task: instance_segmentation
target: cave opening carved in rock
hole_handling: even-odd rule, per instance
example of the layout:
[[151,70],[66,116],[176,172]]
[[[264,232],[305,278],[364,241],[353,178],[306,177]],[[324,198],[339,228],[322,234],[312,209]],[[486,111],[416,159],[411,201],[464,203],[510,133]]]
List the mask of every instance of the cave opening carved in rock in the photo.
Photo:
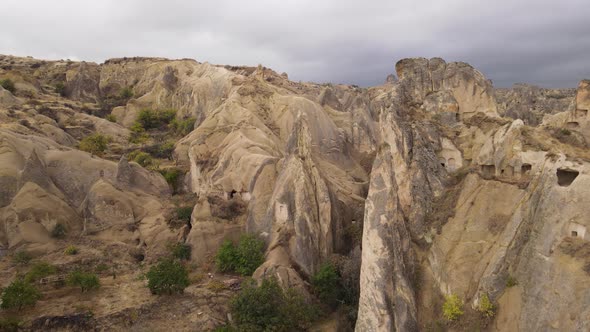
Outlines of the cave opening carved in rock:
[[579,174],[579,172],[574,170],[566,169],[558,169],[557,172],[558,184],[561,186],[566,187],[572,184]]

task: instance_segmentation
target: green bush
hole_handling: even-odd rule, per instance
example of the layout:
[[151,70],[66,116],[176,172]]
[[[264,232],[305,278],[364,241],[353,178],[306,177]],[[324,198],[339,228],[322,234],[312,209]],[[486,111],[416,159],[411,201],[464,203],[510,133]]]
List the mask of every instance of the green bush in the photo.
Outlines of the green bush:
[[189,118],[178,120],[180,119],[174,119],[170,122],[169,127],[175,134],[181,136],[185,136],[189,134],[194,128],[195,122],[195,118],[189,117]]
[[9,317],[5,318],[0,318],[0,331],[9,332],[16,332],[20,330],[22,326],[22,321],[19,319],[15,317]]
[[237,247],[231,241],[225,241],[220,248],[216,256],[216,264],[219,270],[223,272],[236,272],[242,275],[251,275],[264,261],[264,242],[253,235],[246,234],[241,237]]
[[152,156],[145,152],[138,150],[136,150],[128,154],[128,159],[133,161],[137,163],[143,167],[147,167],[153,165],[153,160]]
[[108,144],[110,141],[110,137],[98,133],[91,135],[87,136],[80,141],[79,145],[79,149],[93,154],[100,155],[108,148]]
[[148,287],[152,294],[158,294],[156,295],[167,294],[182,293],[186,287],[190,284],[187,270],[180,262],[169,259],[161,261],[156,265],[151,267],[146,275],[148,280]]
[[518,285],[518,283],[517,279],[510,275],[509,275],[506,281],[506,287],[510,288],[511,287]]
[[36,282],[41,279],[50,275],[57,273],[57,268],[49,263],[43,262],[39,262],[34,264],[30,270],[25,274],[24,281],[31,283]]
[[160,158],[165,158],[171,160],[172,160],[172,154],[174,150],[174,142],[172,141],[167,141],[167,142],[148,148],[146,148],[147,151],[155,157]]
[[238,331],[297,331],[306,330],[317,317],[313,306],[306,302],[302,295],[294,289],[290,289],[284,292],[281,288],[275,278],[270,279],[264,279],[259,287],[254,280],[245,281],[242,285],[242,289],[231,302],[230,309]]
[[140,144],[145,142],[149,139],[149,135],[146,133],[144,128],[139,122],[135,122],[130,128],[131,133],[129,138],[129,142],[132,143]]
[[130,87],[123,87],[119,92],[119,98],[123,100],[127,100],[133,97],[134,94],[132,88]]
[[483,294],[480,298],[478,309],[478,311],[486,317],[490,318],[494,316],[495,314],[495,306],[490,300],[487,294]]
[[51,233],[51,236],[54,238],[60,238],[58,239],[64,238],[67,232],[65,226],[62,224],[56,224]]
[[322,266],[316,274],[312,276],[312,286],[314,292],[321,302],[333,307],[335,307],[342,302],[342,297],[343,293],[338,272],[332,264],[329,263]]
[[464,313],[462,309],[463,307],[463,302],[456,294],[452,294],[445,297],[445,301],[443,305],[443,315],[447,320],[452,321],[457,320]]
[[[180,170],[175,168],[172,168],[168,169],[161,169],[160,172],[168,184],[172,187],[173,193],[177,192],[179,188],[179,180],[184,173]],[[191,209],[191,214],[192,212],[192,207]]]
[[25,306],[34,305],[41,296],[40,292],[36,288],[30,284],[21,279],[17,279],[11,283],[8,287],[4,289],[2,293],[0,307],[4,309],[9,309],[16,308],[20,310]]
[[177,219],[188,223],[189,222],[190,222],[193,209],[194,208],[190,206],[186,206],[184,207],[180,207],[176,208],[176,211]]
[[88,292],[88,291],[100,288],[100,281],[96,274],[78,271],[73,271],[68,275],[66,283],[71,286],[77,286],[81,288],[82,293]]
[[159,128],[170,123],[174,119],[176,114],[176,110],[158,110],[144,109],[139,112],[137,119],[137,121],[145,130],[150,129]]
[[117,121],[116,116],[112,114],[108,114],[105,118],[107,120],[114,123]]
[[169,249],[173,257],[182,260],[190,260],[191,254],[191,248],[189,245],[182,243],[177,243],[170,245]]
[[10,79],[7,78],[7,79],[0,80],[0,84],[3,88],[12,93],[14,93],[16,92],[16,88],[14,82]]
[[64,251],[65,254],[68,255],[75,255],[79,253],[79,249],[75,246],[73,245],[69,245]]
[[15,252],[12,257],[12,260],[14,264],[19,265],[28,265],[32,258],[31,254],[23,250],[19,251]]
[[54,91],[60,95],[60,96],[65,97],[66,93],[66,88],[64,84],[65,83],[59,82],[55,85],[54,90]]

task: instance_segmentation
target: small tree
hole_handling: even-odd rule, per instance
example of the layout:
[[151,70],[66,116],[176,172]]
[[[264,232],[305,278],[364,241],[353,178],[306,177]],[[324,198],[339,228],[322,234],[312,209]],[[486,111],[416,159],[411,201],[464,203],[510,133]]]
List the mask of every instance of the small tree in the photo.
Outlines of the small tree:
[[107,120],[110,122],[116,123],[115,122],[117,121],[116,116],[112,114],[108,114],[105,118]]
[[171,245],[170,245],[169,249],[173,257],[178,259],[181,260],[190,260],[191,254],[191,248],[189,245],[182,243],[176,243]]
[[151,267],[147,274],[148,282],[148,287],[152,294],[162,295],[163,294],[167,294],[182,293],[186,287],[190,284],[188,276],[188,272],[184,266],[177,261],[169,259],[160,261],[157,265]]
[[462,309],[463,303],[461,299],[455,294],[452,294],[445,297],[445,301],[443,305],[443,315],[447,320],[452,321],[457,320],[464,313]]
[[1,302],[0,307],[4,309],[9,309],[16,308],[20,310],[25,306],[34,305],[41,296],[40,292],[36,288],[30,284],[21,279],[17,279],[10,284],[2,293]]
[[80,141],[79,145],[79,149],[93,154],[100,155],[108,148],[108,144],[110,141],[109,137],[98,133],[91,135],[87,136]]
[[100,281],[96,274],[83,272],[79,271],[73,271],[68,275],[67,280],[67,284],[71,286],[77,286],[81,288],[82,293],[88,292],[88,291],[100,288]]
[[130,87],[123,87],[119,92],[119,98],[123,100],[127,100],[133,97],[134,94],[132,88]]
[[137,163],[143,167],[146,167],[152,165],[154,161],[151,155],[145,152],[138,150],[132,151],[134,152],[129,153],[128,158],[133,161]]
[[314,292],[318,297],[320,301],[333,307],[336,307],[341,299],[342,295],[342,290],[340,282],[340,276],[335,267],[329,263],[322,266],[316,274],[312,278],[312,284]]
[[0,84],[3,88],[12,93],[14,93],[16,92],[16,88],[14,82],[10,79],[7,78],[7,79],[0,80]]

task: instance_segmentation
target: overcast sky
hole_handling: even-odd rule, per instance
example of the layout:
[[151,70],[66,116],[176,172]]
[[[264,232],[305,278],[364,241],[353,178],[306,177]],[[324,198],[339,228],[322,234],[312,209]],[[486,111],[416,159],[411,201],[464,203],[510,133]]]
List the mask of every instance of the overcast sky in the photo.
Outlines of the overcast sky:
[[0,4],[0,53],[49,59],[69,59],[101,62],[112,57],[135,56],[160,56],[172,58],[192,58],[217,64],[248,65],[262,64],[279,72],[287,72],[292,80],[357,84],[363,86],[381,84],[389,73],[393,73],[395,61],[405,57],[442,57],[448,61],[465,61],[479,69],[498,86],[509,86],[517,82],[526,82],[548,87],[575,87],[582,78],[590,78],[590,0],[402,0],[263,0],[255,1],[201,0],[191,1],[169,0],[59,0],[2,0]]

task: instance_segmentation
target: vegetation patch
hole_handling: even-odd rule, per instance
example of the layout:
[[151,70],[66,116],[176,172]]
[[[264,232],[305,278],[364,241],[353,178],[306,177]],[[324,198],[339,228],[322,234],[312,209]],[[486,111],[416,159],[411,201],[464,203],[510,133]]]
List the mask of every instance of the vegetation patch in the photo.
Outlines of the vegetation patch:
[[74,245],[70,245],[64,250],[64,254],[69,255],[75,255],[79,253],[79,249],[75,246]]
[[157,265],[151,267],[146,275],[148,280],[148,287],[152,294],[160,295],[167,294],[169,295],[177,293],[182,293],[186,287],[190,285],[187,269],[179,262],[174,260],[168,259],[159,262]]
[[[178,193],[179,190],[181,185],[180,181],[184,173],[182,170],[175,168],[169,168],[165,169],[160,169],[159,171],[162,175],[166,181],[171,187],[174,194]],[[192,208],[191,211],[192,213]]]
[[57,272],[57,268],[53,265],[42,261],[33,265],[29,271],[25,274],[24,281],[31,283],[39,281],[41,279],[54,274]]
[[319,271],[314,275],[312,277],[311,281],[314,294],[316,295],[321,302],[326,304],[333,308],[337,307],[341,303],[343,303],[342,296],[343,298],[343,289],[340,280],[341,278],[336,268],[330,262],[320,267]]
[[480,298],[478,309],[478,310],[484,317],[488,318],[492,318],[495,314],[496,309],[495,305],[491,302],[487,294],[484,293]]
[[79,145],[79,149],[96,155],[100,156],[108,149],[108,143],[112,140],[108,136],[100,134],[101,133],[97,133],[92,135],[87,136],[80,141]]
[[264,261],[264,253],[265,243],[252,234],[246,234],[241,237],[237,247],[230,241],[225,241],[217,252],[216,259],[216,264],[218,269],[223,272],[236,272],[242,275],[251,275]]
[[307,302],[301,293],[294,289],[290,289],[283,291],[275,278],[261,280],[262,282],[259,287],[255,281],[251,280],[242,283],[242,289],[232,301],[230,305],[232,316],[235,322],[235,326],[238,331],[303,331],[308,329],[313,321],[318,318],[316,309],[312,304]]
[[35,304],[41,297],[40,292],[33,286],[29,283],[21,279],[17,279],[4,289],[2,293],[0,307],[3,309],[11,309],[15,308],[19,310],[26,306],[31,306]]
[[82,293],[84,293],[96,289],[100,288],[100,280],[96,274],[79,271],[73,271],[68,275],[67,280],[67,284],[71,286],[76,286],[81,288]]
[[460,318],[463,314],[463,302],[456,294],[452,294],[445,297],[445,301],[443,305],[443,314],[444,318],[450,321],[454,321]]
[[184,243],[179,243],[181,242],[177,243],[176,243],[169,245],[168,249],[173,257],[180,260],[190,260],[191,254],[191,247]]
[[16,265],[28,265],[32,258],[31,254],[23,250],[22,250],[15,252],[12,257],[12,262]]
[[8,79],[4,79],[0,80],[0,86],[1,86],[6,90],[14,94],[16,92],[16,88],[14,82],[10,79],[6,78]]

